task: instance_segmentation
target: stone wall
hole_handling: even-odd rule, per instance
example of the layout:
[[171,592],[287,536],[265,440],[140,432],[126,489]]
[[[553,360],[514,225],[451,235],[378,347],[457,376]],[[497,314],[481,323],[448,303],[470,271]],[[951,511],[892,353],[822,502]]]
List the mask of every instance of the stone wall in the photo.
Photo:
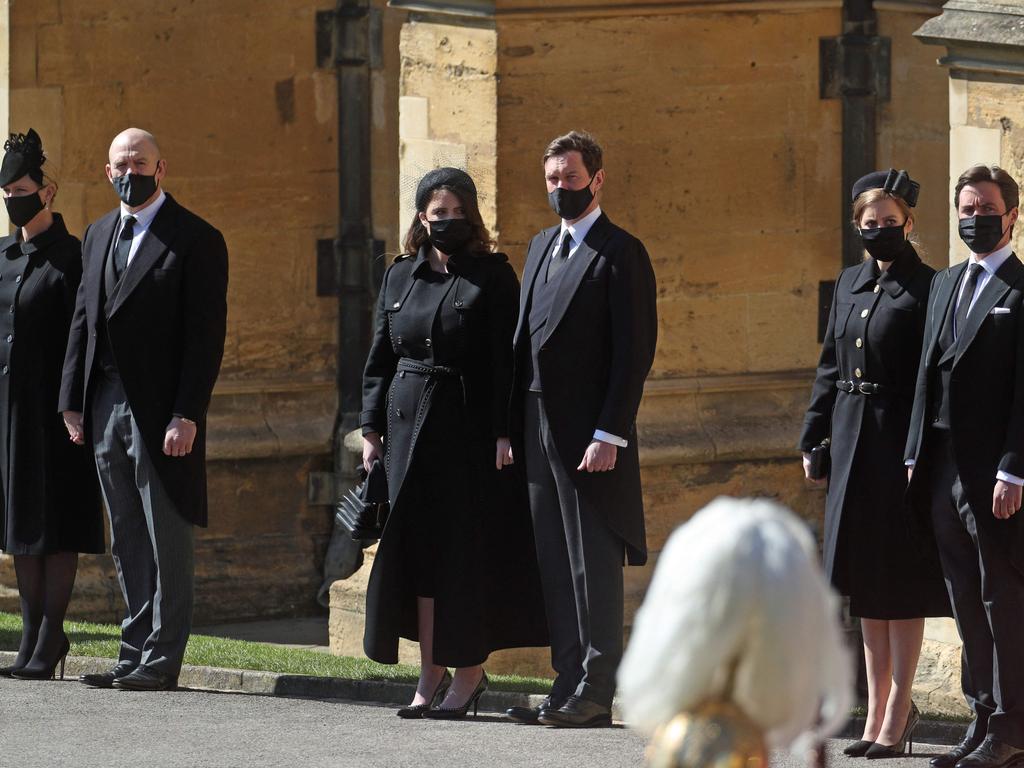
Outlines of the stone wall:
[[[301,0],[231,0],[197,3],[31,0],[10,0],[10,128],[21,132],[32,126],[41,133],[49,158],[47,168],[59,182],[57,205],[75,234],[118,202],[103,174],[111,137],[126,126],[137,125],[155,132],[168,163],[166,190],[224,232],[230,255],[229,319],[224,364],[210,410],[210,526],[197,539],[197,622],[313,612],[321,561],[331,522],[330,509],[307,504],[307,474],[331,467],[330,447],[335,410],[336,299],[316,296],[316,241],[336,236],[338,200],[337,87],[333,69],[317,69],[315,13],[334,4]],[[375,235],[395,247],[398,175],[397,158],[398,36],[404,14],[393,10],[383,16],[384,67],[373,73],[373,196]],[[111,619],[120,616],[121,605],[109,557],[84,558],[72,611],[77,616]],[[10,564],[0,564],[0,607],[12,607]],[[374,0],[381,13],[386,0]]]

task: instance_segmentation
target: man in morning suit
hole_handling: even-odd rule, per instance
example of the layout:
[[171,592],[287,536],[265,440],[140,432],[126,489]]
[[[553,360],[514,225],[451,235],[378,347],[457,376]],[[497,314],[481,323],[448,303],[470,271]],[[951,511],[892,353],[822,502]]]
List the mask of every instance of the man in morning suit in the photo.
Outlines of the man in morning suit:
[[646,377],[653,362],[657,332],[655,276],[642,242],[612,223],[599,207],[605,178],[601,147],[586,133],[572,132],[553,141],[542,157],[550,205],[563,221],[535,235],[528,250],[515,341],[516,386],[512,404],[513,426],[525,465],[556,678],[547,701],[539,708],[511,708],[507,714],[516,721],[564,727],[610,726],[616,673],[623,649],[623,562],[641,566],[647,558],[635,421]]
[[937,768],[1002,768],[1024,759],[1024,524],[1019,514],[1024,480],[1024,267],[1009,244],[1018,215],[1019,189],[1013,178],[999,167],[975,166],[960,176],[953,195],[959,218],[959,234],[972,252],[968,260],[933,276],[907,450],[914,525],[920,532],[932,528],[963,646],[962,689],[975,717],[962,743],[930,761]]
[[152,134],[133,128],[118,134],[110,148],[106,173],[122,204],[88,227],[83,240],[83,272],[65,360],[60,405],[72,441],[91,444],[111,528],[111,549],[127,609],[118,663],[107,673],[86,675],[81,680],[90,686],[162,691],[175,688],[191,626],[193,599],[193,525],[207,525],[205,450],[206,413],[221,362],[226,331],[227,248],[220,232],[175,201],[162,187],[167,165]]

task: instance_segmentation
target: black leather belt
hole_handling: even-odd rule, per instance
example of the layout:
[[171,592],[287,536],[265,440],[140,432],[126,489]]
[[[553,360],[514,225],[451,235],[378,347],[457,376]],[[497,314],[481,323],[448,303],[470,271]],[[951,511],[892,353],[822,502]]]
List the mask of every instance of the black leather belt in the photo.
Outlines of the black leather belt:
[[868,395],[891,394],[899,391],[892,387],[875,383],[867,382],[856,382],[848,380],[837,380],[835,383],[836,388],[847,393],[858,393],[864,395]]
[[398,360],[397,371],[401,377],[407,372],[430,378],[453,378],[458,380],[462,391],[463,405],[467,403],[467,388],[465,379],[461,371],[457,368],[449,366],[431,365],[411,358],[403,357]]

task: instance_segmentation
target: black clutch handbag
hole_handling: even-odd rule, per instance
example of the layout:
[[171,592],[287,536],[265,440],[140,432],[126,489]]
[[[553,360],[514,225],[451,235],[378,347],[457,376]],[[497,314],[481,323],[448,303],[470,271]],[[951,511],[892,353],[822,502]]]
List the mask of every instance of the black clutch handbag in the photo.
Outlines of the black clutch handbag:
[[386,470],[381,461],[375,460],[368,474],[361,467],[359,471],[362,480],[356,488],[348,490],[336,506],[335,515],[336,521],[347,530],[354,540],[376,540],[380,538],[389,513],[389,503]]
[[830,438],[825,438],[821,444],[815,447],[810,451],[809,474],[811,480],[819,480],[826,479],[830,472],[831,467],[830,452]]

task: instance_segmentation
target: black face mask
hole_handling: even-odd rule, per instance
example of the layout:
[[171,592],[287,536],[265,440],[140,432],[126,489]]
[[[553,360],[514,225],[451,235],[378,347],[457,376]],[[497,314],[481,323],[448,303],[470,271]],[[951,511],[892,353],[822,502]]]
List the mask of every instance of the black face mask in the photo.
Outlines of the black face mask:
[[888,262],[893,260],[903,251],[906,241],[903,225],[859,230],[865,250],[875,259]]
[[578,219],[589,206],[596,195],[589,189],[593,181],[593,177],[584,188],[577,190],[572,190],[564,188],[558,188],[552,191],[548,195],[550,206],[561,219],[571,221]]
[[452,219],[430,221],[429,241],[436,248],[443,253],[450,255],[460,251],[470,240],[473,236],[473,226],[468,219]]
[[1005,233],[1002,224],[1002,215],[980,215],[959,220],[959,235],[973,254],[988,254],[994,250]]
[[129,207],[136,207],[141,205],[154,195],[158,186],[155,175],[148,176],[132,173],[113,178],[112,184],[120,199]]
[[4,199],[10,221],[17,227],[23,227],[35,217],[45,207],[38,193],[32,193],[28,195],[16,197],[8,197]]

